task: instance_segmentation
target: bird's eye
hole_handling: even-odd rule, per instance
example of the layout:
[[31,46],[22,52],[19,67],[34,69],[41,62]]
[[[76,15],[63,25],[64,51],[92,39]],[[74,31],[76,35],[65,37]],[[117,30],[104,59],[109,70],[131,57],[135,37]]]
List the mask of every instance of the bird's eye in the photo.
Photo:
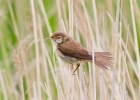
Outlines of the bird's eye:
[[60,39],[62,37],[58,36],[57,39]]

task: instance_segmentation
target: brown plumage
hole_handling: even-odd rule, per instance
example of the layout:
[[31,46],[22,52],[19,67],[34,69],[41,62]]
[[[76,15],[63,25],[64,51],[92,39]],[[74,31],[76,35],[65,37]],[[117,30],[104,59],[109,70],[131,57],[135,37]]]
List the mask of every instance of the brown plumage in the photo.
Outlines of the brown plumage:
[[[75,72],[78,68],[80,64],[78,64],[82,61],[88,61],[92,62],[92,56],[82,45],[72,38],[66,34],[62,32],[55,32],[51,37],[50,39],[53,40],[56,45],[56,51],[59,57],[66,62],[73,64],[77,64],[77,68],[73,71]],[[114,60],[113,55],[109,52],[95,52],[94,54],[95,64],[103,69],[107,69],[108,67],[112,67],[114,62]]]

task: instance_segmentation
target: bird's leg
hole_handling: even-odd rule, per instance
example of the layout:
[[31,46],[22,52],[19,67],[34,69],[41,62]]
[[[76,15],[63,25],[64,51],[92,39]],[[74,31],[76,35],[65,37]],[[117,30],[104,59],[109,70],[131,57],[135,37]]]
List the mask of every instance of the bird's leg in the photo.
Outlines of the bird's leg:
[[73,75],[75,75],[75,71],[79,68],[80,64],[78,63],[76,68],[73,72]]

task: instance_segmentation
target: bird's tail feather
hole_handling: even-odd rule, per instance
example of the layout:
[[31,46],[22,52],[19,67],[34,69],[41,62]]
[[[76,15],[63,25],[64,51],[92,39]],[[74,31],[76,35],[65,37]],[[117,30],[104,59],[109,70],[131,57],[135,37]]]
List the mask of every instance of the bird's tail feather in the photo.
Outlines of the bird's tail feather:
[[113,55],[109,52],[95,52],[94,55],[95,59],[94,57],[95,63],[96,65],[103,69],[108,69],[109,67],[113,67],[114,65],[114,59]]

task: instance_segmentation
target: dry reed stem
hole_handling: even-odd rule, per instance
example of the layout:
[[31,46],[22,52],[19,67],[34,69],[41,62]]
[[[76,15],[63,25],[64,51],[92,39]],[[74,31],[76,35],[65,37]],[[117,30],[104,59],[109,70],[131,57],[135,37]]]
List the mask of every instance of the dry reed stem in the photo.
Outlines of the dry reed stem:
[[[81,89],[83,85],[84,89],[85,100],[89,100],[88,99],[87,93],[88,95],[87,89],[85,85],[85,79],[84,81],[83,71],[82,64],[81,62],[79,69],[79,78]],[[80,44],[80,40],[79,36],[78,27],[79,23],[78,25],[78,19],[76,19],[76,39]],[[80,98],[79,96],[80,100],[82,100],[81,94],[82,95],[80,90],[80,96],[79,94]]]
[[95,0],[92,0],[92,4],[94,17],[95,25],[96,38],[96,43],[98,47],[100,42],[98,41],[100,40],[99,37],[99,31],[98,22],[97,15],[96,4]]
[[[87,23],[88,28],[87,26],[88,29],[86,30],[89,30],[89,33],[91,37],[93,37],[92,29],[91,26],[88,13],[87,12],[86,6],[85,5],[84,0],[82,0],[81,3],[84,10],[85,19]],[[92,38],[90,39],[92,40]]]
[[[112,77],[113,82],[112,82],[111,100],[114,100],[114,94],[115,94],[115,86],[116,86],[116,81],[115,78],[116,78],[116,68],[115,67],[113,68],[113,77]],[[118,27],[119,27],[119,14],[120,14],[120,0],[117,0],[117,11],[116,11],[116,28],[115,28],[116,30],[115,30],[116,35],[120,33],[118,32]],[[116,47],[115,47],[116,51],[117,51],[117,45],[116,45]],[[115,44],[119,44],[117,43],[118,41],[117,40]],[[116,53],[117,54],[117,52]],[[116,56],[116,55],[115,55]],[[114,66],[115,66],[115,65]]]
[[92,78],[93,84],[92,82],[93,86],[93,99],[96,100],[96,72],[95,65],[94,60],[95,62],[94,57],[94,51],[95,53],[94,48],[95,48],[94,45],[95,47],[94,43],[94,39],[93,37],[92,44],[92,58],[93,56],[92,61]]
[[139,25],[140,23],[140,13],[138,7],[138,6],[135,0],[132,1],[134,6],[134,10],[136,11],[137,16],[139,19]]
[[121,43],[125,51],[129,61],[130,61],[130,63],[132,66],[137,77],[138,78],[139,78],[138,75],[138,73],[134,63],[132,58],[124,42],[120,36],[119,37],[121,41]]
[[[128,58],[133,68],[137,77],[138,77],[138,73],[135,66],[134,63],[129,52],[128,52],[128,49],[126,48],[126,46],[121,38],[121,43],[122,43],[122,45],[126,52],[127,55],[128,56]],[[133,89],[133,91],[132,91],[133,93],[132,94],[133,94],[133,98],[135,98],[135,95],[134,95],[134,90],[131,84],[131,91]],[[130,36],[130,40],[132,38],[132,36]],[[124,23],[126,27],[126,22]],[[128,98],[127,95],[126,98]],[[111,17],[110,17],[111,18]],[[124,21],[124,20],[123,21]],[[130,32],[129,32],[130,33]],[[131,34],[130,34],[131,35]],[[131,82],[131,81],[130,81]]]
[[61,20],[63,28],[63,30],[66,34],[67,33],[65,25],[63,20]]
[[[126,72],[124,66],[124,62],[123,65],[123,96],[122,100],[126,100],[126,78],[125,74]],[[126,59],[126,54],[125,57],[124,59]],[[123,54],[124,56],[124,51]]]
[[42,0],[38,0],[39,6],[42,12],[45,22],[46,25],[50,36],[52,35],[52,31],[49,23],[47,14],[46,14],[44,6]]
[[127,75],[130,87],[132,92],[133,100],[137,100],[135,96],[134,88],[133,87],[130,77],[126,63],[124,54],[122,54],[123,61],[125,70],[126,71],[126,75]]
[[69,12],[69,33],[68,33],[72,38],[73,36],[73,0],[68,0],[68,4]]
[[[100,100],[103,100],[104,96],[104,70],[101,69],[101,76],[100,89]],[[106,13],[104,13],[103,18],[103,37],[102,41],[103,39],[102,43],[103,51],[105,51],[105,27],[106,17]]]
[[36,85],[34,81],[33,86],[33,96],[34,94],[33,100],[38,100],[37,93]]
[[[41,100],[41,92],[40,81],[41,83],[40,76],[40,66],[39,61],[40,63],[39,54],[39,45],[37,41],[38,41],[37,28],[37,23],[35,11],[34,5],[34,1],[32,0],[30,0],[31,6],[32,17],[33,25],[33,30],[35,42],[35,48],[36,62],[36,67],[37,81],[37,99],[40,100]],[[39,23],[40,25],[40,22]]]
[[60,0],[56,0],[57,9],[58,13],[58,27],[61,23],[62,16],[61,5]]
[[[50,89],[51,91],[50,87],[51,89],[51,84],[48,82],[50,81],[49,77],[49,73],[46,60],[46,56],[44,55],[45,53],[43,46],[44,46],[44,42],[42,41],[41,40],[41,44],[42,58],[42,62],[43,60],[42,67],[43,65],[45,75],[46,81],[45,85],[47,90],[48,98],[51,100],[52,100],[51,96],[51,92]],[[41,27],[41,25],[39,25],[39,28],[40,38],[43,39],[43,35]],[[48,85],[48,89],[47,87]],[[40,18],[40,20],[41,20],[41,19]]]
[[85,100],[88,100],[89,98],[88,88],[88,84],[86,84],[86,76],[84,72],[82,78],[83,78],[83,82],[84,90]]
[[[79,76],[80,86],[82,89],[83,77],[83,70],[81,65],[80,63],[79,72]],[[78,19],[76,19],[76,40],[80,43],[79,35],[78,30]],[[80,94],[79,97],[80,99],[78,100],[82,100],[81,96],[82,94],[80,90]]]
[[139,75],[138,74],[139,78],[138,76],[139,84],[139,94],[140,92],[140,62],[139,51],[138,44],[137,33],[135,20],[134,13],[133,3],[132,0],[130,0],[130,5],[131,13],[132,21],[133,29],[134,37],[134,41],[135,47],[134,47],[136,51],[136,56],[137,64]]
[[[137,77],[138,77],[138,73],[132,58],[128,50],[125,45],[124,41],[121,41],[122,45],[126,52],[126,53],[131,65],[132,65],[133,68]],[[109,13],[107,13],[109,17],[110,18],[113,25],[113,27],[115,27],[113,19]],[[131,34],[128,35],[130,35],[129,38],[130,40],[132,38]],[[129,31],[128,29],[129,33],[132,33]],[[124,22],[125,26],[127,25],[125,24]],[[120,38],[120,37],[119,36],[119,38]],[[131,40],[131,42],[132,42],[132,41]]]
[[66,7],[64,3],[62,5],[63,10],[62,8],[63,12],[64,19],[66,30],[67,33],[68,31],[68,23],[66,14],[67,12],[66,11]]

